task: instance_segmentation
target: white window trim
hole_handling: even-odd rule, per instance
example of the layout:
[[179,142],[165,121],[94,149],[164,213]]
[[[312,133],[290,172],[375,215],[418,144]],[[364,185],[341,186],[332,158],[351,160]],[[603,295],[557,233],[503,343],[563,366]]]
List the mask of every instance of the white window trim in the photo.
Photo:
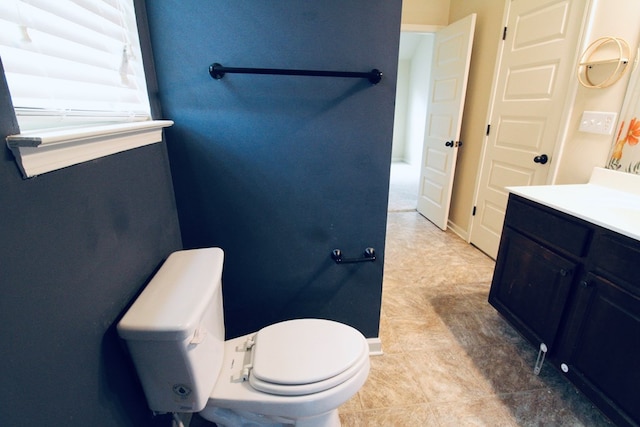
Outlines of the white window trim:
[[156,143],[162,141],[162,129],[173,125],[173,121],[167,120],[152,120],[147,121],[67,129],[59,129],[37,130],[24,132],[17,135],[11,135],[6,138],[7,145],[14,155],[24,177],[29,178],[38,175],[120,152]]

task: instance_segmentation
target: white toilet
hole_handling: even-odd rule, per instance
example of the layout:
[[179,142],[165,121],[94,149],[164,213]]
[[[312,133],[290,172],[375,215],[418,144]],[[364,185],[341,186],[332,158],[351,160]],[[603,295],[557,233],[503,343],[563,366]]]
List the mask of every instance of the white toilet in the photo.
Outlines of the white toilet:
[[174,252],[166,261],[118,324],[118,333],[126,341],[151,410],[162,413],[199,412],[202,417],[214,422],[221,427],[265,425],[272,426],[340,426],[337,408],[353,396],[366,381],[369,370],[369,350],[365,337],[354,328],[334,321],[315,319],[300,319],[276,323],[251,334],[225,341],[221,281],[224,253],[219,247]]

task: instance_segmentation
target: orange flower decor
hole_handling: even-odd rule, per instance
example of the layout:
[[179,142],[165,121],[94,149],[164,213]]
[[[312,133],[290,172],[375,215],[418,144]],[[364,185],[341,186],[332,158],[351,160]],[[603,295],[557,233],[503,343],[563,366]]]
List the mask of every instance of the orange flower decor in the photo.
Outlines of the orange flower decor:
[[622,152],[625,144],[636,145],[640,140],[640,121],[634,117],[630,123],[624,138],[620,138],[624,126],[624,122],[622,122],[617,138],[617,141],[612,151],[611,158],[609,164],[612,167],[616,169],[620,167],[620,161],[622,157]]
[[640,137],[640,121],[633,117],[629,126],[626,138],[629,145],[635,145],[639,143]]

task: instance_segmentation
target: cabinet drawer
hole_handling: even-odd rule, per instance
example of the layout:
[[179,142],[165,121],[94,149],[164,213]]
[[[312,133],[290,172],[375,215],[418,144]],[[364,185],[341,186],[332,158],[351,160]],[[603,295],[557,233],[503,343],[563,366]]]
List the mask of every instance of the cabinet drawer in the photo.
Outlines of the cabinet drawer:
[[510,195],[505,221],[505,224],[537,240],[565,251],[578,257],[582,257],[586,255],[592,235],[592,230],[588,225],[553,212],[549,209],[531,202],[525,202],[517,196]]
[[601,230],[595,235],[589,260],[590,269],[596,272],[600,275],[632,291],[640,294],[640,242],[622,235],[605,230]]

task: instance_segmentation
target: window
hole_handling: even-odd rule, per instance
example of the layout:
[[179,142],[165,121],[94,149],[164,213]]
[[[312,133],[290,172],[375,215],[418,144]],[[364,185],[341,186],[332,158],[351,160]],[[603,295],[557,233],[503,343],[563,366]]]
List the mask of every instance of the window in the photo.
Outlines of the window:
[[171,121],[152,121],[151,117],[135,15],[133,0],[1,0],[0,5],[0,54],[21,133],[7,137],[7,142],[26,177],[35,175],[114,153],[160,141],[162,128],[171,125]]

